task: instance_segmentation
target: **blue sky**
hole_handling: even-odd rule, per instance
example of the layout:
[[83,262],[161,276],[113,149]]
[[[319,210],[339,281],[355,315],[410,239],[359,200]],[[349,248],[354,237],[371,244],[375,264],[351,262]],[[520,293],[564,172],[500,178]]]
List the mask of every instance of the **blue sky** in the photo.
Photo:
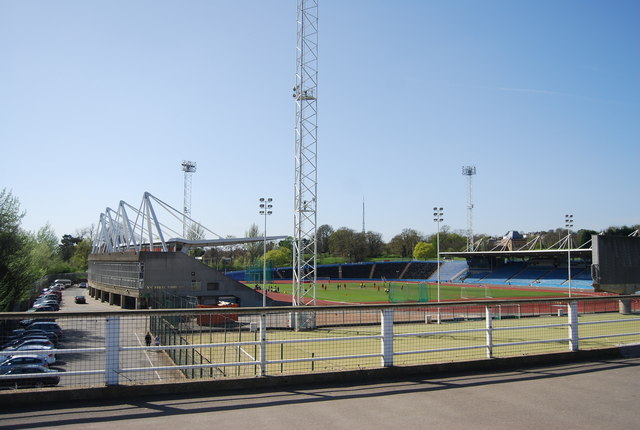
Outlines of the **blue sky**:
[[[388,240],[408,227],[429,235],[435,231],[431,207],[443,206],[445,223],[453,230],[466,229],[467,182],[460,169],[464,165],[476,165],[477,175],[473,177],[474,232],[499,235],[509,230],[532,231],[563,227],[565,213],[573,213],[575,229],[639,224],[640,201],[637,197],[640,127],[640,2],[632,0],[441,1],[319,0],[318,178],[319,182],[318,223],[361,230],[363,197],[366,202],[366,228]],[[145,190],[179,208],[183,198],[182,159],[198,162],[192,183],[192,216],[220,235],[243,236],[253,222],[263,227],[258,211],[259,196],[274,198],[274,213],[268,220],[268,234],[293,235],[293,205],[295,104],[290,93],[295,81],[296,0],[228,1],[109,0],[102,1],[0,0],[0,188],[10,188],[26,212],[22,227],[34,231],[49,223],[59,236],[97,223],[101,212],[123,200],[137,207]]]

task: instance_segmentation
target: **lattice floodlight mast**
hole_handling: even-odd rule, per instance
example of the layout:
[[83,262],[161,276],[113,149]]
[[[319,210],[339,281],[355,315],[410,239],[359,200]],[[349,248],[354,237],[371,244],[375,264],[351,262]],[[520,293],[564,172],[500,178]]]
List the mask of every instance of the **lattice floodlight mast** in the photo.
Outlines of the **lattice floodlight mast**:
[[472,212],[474,207],[472,197],[472,176],[476,174],[476,166],[462,166],[462,174],[468,177],[468,189],[467,212],[467,251],[474,251],[473,221]]
[[190,226],[190,224],[188,220],[191,215],[191,199],[192,179],[192,175],[196,170],[196,163],[191,161],[186,161],[186,160],[182,162],[182,169],[184,172],[184,200],[183,211],[184,215],[183,220],[183,238],[187,238],[188,231]]
[[297,9],[297,46],[296,83],[292,93],[296,103],[295,181],[294,191],[293,289],[292,294],[293,305],[315,305],[315,290],[317,278],[317,247],[316,234],[317,212],[317,109],[318,39],[318,0],[298,0]]

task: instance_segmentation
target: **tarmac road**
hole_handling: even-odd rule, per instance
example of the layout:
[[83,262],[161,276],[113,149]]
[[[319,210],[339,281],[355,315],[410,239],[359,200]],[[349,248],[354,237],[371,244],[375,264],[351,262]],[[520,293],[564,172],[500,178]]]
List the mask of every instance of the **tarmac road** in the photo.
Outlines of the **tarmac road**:
[[[63,337],[62,348],[68,349],[104,347],[104,317],[93,319],[63,319],[57,321],[63,329]],[[63,290],[63,303],[62,310],[66,312],[115,312],[124,310],[117,306],[112,306],[107,303],[89,297],[86,289],[74,286]],[[90,371],[104,369],[104,353],[71,353],[69,354],[58,354],[59,361],[51,367],[68,372],[75,371]],[[144,337],[148,329],[148,322],[145,317],[133,316],[121,319],[121,346],[144,346]],[[140,350],[122,354],[121,359],[124,367],[144,368],[144,367],[167,366],[173,364],[165,353]],[[165,379],[179,379],[183,376],[176,370],[170,371],[151,371],[121,375],[123,382],[143,382],[148,381],[161,382]],[[60,386],[92,386],[104,384],[104,374],[91,374],[66,376],[62,373]],[[84,295],[86,299],[86,304],[75,304],[74,297]]]
[[187,395],[170,397],[130,399],[120,402],[91,402],[70,404],[40,405],[8,411],[0,410],[0,427],[16,429],[156,429],[300,429],[367,429],[493,429],[599,429],[628,429],[640,427],[640,416],[636,411],[640,393],[637,376],[640,369],[640,358],[575,363],[555,367],[531,368],[515,371],[458,375],[425,379],[402,380],[352,386],[324,386],[292,388],[280,391],[260,391],[228,392],[219,395],[201,396]]

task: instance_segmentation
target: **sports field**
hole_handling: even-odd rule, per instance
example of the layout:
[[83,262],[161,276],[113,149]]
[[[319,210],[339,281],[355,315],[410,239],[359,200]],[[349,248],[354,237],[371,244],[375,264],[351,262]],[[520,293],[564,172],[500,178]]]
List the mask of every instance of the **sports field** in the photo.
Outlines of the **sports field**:
[[[269,364],[267,373],[271,374],[375,368],[381,365],[379,354],[381,346],[380,339],[376,338],[380,333],[380,324],[361,324],[328,326],[306,331],[275,329],[269,330],[267,336],[269,343],[266,352],[268,360],[285,362]],[[394,325],[394,348],[397,355],[394,361],[395,365],[410,365],[486,359],[486,322],[482,317],[466,319],[448,319],[442,324],[425,324],[424,319],[424,309],[396,311],[395,319],[423,320],[419,322],[398,323]],[[569,350],[567,316],[539,315],[535,317],[494,319],[493,356],[498,357],[564,352]],[[244,330],[240,326],[190,333],[187,337],[189,343],[227,345],[213,348],[207,347],[199,348],[198,353],[209,363],[221,363],[216,369],[216,376],[256,376],[257,364],[254,360],[260,354],[258,345],[235,346],[234,342],[255,342],[259,340],[258,333]],[[623,316],[615,312],[580,315],[580,323],[588,325],[582,328],[583,336],[612,336],[598,339],[581,340],[580,349],[597,349],[640,340],[637,330],[638,315]],[[244,362],[250,366],[224,366],[223,363]],[[610,324],[589,325],[609,320]],[[630,333],[621,338],[620,333]],[[326,310],[332,314],[337,312]]]
[[[437,284],[431,283],[368,281],[369,282],[353,281],[349,282],[333,280],[318,280],[316,290],[316,300],[338,303],[380,303],[403,302],[436,302],[438,297]],[[518,298],[544,298],[567,297],[566,291],[559,289],[547,289],[518,287],[508,287],[441,284],[440,289],[440,301],[491,298],[495,299]],[[291,295],[292,284],[287,282],[281,282],[266,285],[267,291],[280,293],[286,295]],[[406,300],[398,300],[397,297],[404,297]]]

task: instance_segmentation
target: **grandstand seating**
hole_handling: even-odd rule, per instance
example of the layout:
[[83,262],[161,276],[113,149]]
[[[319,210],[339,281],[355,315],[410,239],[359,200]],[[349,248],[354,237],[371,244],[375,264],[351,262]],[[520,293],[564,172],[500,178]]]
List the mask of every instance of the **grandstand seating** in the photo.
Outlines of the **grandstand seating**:
[[409,262],[403,261],[405,262],[380,262],[375,264],[375,266],[372,278],[375,279],[380,279],[384,278],[389,279],[399,279],[403,273],[408,263]]
[[[441,261],[440,272],[440,277],[441,281],[449,282],[461,279],[462,276],[466,275],[468,268],[467,262],[462,260],[456,260],[452,261]],[[436,269],[432,274],[427,280],[430,281],[437,281],[437,266]]]
[[[483,284],[550,287],[568,287],[567,267],[555,267],[550,264],[527,264],[523,262],[508,262],[494,270],[490,270],[486,268],[469,268],[466,261],[460,260],[448,261],[441,261],[440,274],[441,282],[458,282]],[[432,282],[437,281],[437,261],[395,261],[389,262],[318,265],[317,270],[318,279],[330,279],[334,280],[343,279],[361,280],[372,279],[387,279],[426,280]],[[583,265],[572,266],[572,288],[585,289],[592,288],[593,284],[589,267]],[[291,280],[293,276],[292,267],[274,269],[273,280]],[[228,273],[235,279],[242,280],[245,272]]]
[[528,266],[512,277],[507,281],[507,284],[514,285],[532,285],[536,284],[539,279],[543,277],[553,269],[545,266]]
[[511,278],[515,276],[522,271],[525,267],[524,263],[515,262],[513,263],[506,264],[494,270],[482,279],[483,283],[496,284],[506,284]]
[[426,261],[422,262],[414,262],[409,263],[408,267],[406,268],[402,277],[403,279],[412,280],[416,279],[421,280],[427,279],[431,277],[433,273],[437,271],[437,262],[430,262]]
[[319,278],[323,278],[338,279],[340,276],[340,265],[336,264],[331,265],[321,265],[317,267],[317,275]]
[[342,265],[342,279],[369,279],[372,267],[372,263],[357,263],[355,264],[346,264]]

